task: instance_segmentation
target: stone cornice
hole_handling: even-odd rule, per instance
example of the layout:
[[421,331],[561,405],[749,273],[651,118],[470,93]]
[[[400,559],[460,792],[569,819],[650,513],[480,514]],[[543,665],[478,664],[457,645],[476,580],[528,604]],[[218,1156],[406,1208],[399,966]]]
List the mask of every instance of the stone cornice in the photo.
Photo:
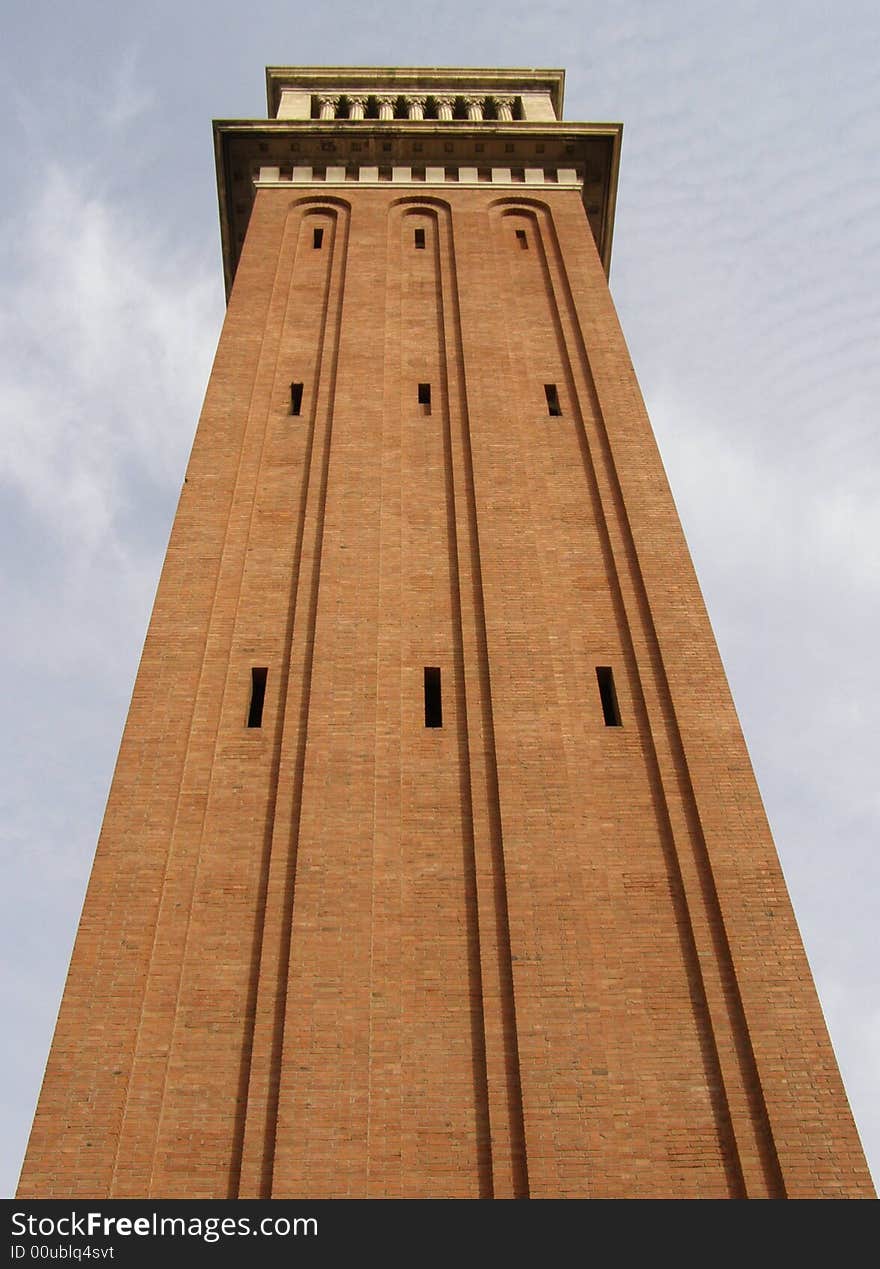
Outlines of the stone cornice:
[[[326,182],[326,170],[345,170],[345,183],[360,184],[360,169],[375,167],[384,170],[379,183],[390,180],[390,170],[411,167],[417,185],[427,168],[475,169],[482,173],[477,182],[496,182],[492,170],[512,169],[512,183],[526,189],[524,171],[543,172],[541,187],[559,186],[559,171],[574,172],[574,178],[563,183],[579,187],[587,218],[607,274],[610,264],[622,131],[619,123],[580,123],[549,119],[531,120],[346,119],[276,118],[265,120],[216,120],[213,124],[223,258],[227,295],[230,291],[261,170],[276,169],[283,184],[292,168],[311,169],[316,183]],[[480,92],[504,87],[506,92],[542,90],[548,93],[555,82],[561,108],[562,72],[458,70],[454,74]],[[333,96],[343,72],[337,69],[268,68],[266,82],[280,93],[290,88],[289,71],[298,75],[298,91]],[[375,83],[402,88],[401,75],[415,97],[416,77],[449,81],[449,71],[378,71],[371,71]],[[352,83],[370,84],[362,68],[347,68]]]

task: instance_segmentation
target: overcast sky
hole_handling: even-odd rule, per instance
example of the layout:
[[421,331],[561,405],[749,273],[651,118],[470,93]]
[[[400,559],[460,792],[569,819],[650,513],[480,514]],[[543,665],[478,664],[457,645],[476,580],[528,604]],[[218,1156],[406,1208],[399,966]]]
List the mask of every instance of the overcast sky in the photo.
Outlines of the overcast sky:
[[16,1184],[146,625],[224,308],[210,119],[265,116],[265,64],[564,66],[568,119],[625,123],[611,284],[721,648],[845,1082],[876,1181],[880,1176],[880,794],[880,659],[877,652],[880,582],[878,298],[880,294],[880,7],[871,2],[637,0],[402,4],[200,3],[15,0],[4,8],[0,125],[4,171],[0,252],[0,530],[3,540],[2,917],[0,971],[5,1038],[0,1098],[0,1194]]

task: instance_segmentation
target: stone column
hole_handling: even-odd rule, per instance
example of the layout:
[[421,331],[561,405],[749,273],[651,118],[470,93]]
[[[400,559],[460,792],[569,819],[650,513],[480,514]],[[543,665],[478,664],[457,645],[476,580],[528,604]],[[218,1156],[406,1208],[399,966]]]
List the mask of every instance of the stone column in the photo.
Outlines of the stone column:
[[320,112],[319,116],[321,120],[331,120],[335,118],[339,100],[339,96],[320,96],[318,100]]
[[500,121],[509,122],[513,120],[513,114],[514,96],[495,96],[494,99],[496,107],[498,120]]
[[411,120],[422,120],[424,117],[424,112],[426,101],[426,96],[408,96],[406,97],[408,111],[408,115]]
[[452,120],[455,98],[451,95],[440,95],[435,98],[438,109],[438,119],[442,121],[447,121]]
[[379,116],[380,120],[388,121],[394,119],[394,110],[396,103],[396,96],[382,96],[378,97],[379,111]]
[[348,99],[349,103],[349,119],[362,120],[364,117],[367,104],[367,95],[349,95]]
[[482,121],[483,117],[483,98],[476,96],[469,96],[465,98],[467,108],[468,119],[472,121]]

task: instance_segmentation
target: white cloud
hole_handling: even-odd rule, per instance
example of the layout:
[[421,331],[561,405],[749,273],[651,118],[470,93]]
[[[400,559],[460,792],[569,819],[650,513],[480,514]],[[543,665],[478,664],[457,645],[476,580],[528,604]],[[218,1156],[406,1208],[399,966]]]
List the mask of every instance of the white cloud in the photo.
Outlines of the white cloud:
[[131,47],[113,62],[107,99],[103,107],[103,116],[106,124],[111,131],[121,131],[156,104],[155,93],[145,85],[140,57],[135,48]]
[[179,485],[214,347],[221,314],[216,258],[170,249],[142,213],[132,214],[56,163],[48,170],[41,192],[16,241],[14,277],[0,315],[0,479],[5,489],[5,534],[20,547],[10,558],[10,575],[21,580],[8,634],[25,660],[36,653],[54,667],[77,655],[77,647],[57,637],[59,630],[78,631],[79,651],[105,643],[95,626],[107,619],[111,633],[117,623],[110,609],[133,602],[142,613],[155,583],[155,535],[166,532],[174,489]]
[[125,496],[122,479],[125,468],[135,466],[142,478],[155,483],[177,479],[210,362],[217,328],[217,284],[206,260],[166,254],[158,234],[86,190],[78,179],[56,164],[47,174],[45,186],[18,247],[18,276],[0,316],[0,403],[5,420],[0,445],[3,474],[44,521],[51,522],[66,545],[112,541]]

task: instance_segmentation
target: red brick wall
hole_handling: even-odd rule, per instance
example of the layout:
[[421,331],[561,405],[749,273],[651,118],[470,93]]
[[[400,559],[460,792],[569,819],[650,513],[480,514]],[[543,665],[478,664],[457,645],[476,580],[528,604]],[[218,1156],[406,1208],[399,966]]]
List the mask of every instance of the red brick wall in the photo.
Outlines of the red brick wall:
[[[516,199],[487,187],[417,192],[390,186],[330,196],[272,188],[259,190],[163,571],[19,1192],[23,1195],[399,1195],[524,1196],[858,1195],[872,1192],[707,618],[578,194],[564,189]],[[443,729],[424,727],[422,675],[425,665],[442,668]],[[623,726],[604,726],[595,667],[613,667]],[[251,666],[269,667],[262,728],[246,728]],[[543,384],[556,383],[563,414],[549,418]],[[290,416],[291,382],[305,384],[301,416]],[[417,406],[417,383],[431,383],[431,415]]]

